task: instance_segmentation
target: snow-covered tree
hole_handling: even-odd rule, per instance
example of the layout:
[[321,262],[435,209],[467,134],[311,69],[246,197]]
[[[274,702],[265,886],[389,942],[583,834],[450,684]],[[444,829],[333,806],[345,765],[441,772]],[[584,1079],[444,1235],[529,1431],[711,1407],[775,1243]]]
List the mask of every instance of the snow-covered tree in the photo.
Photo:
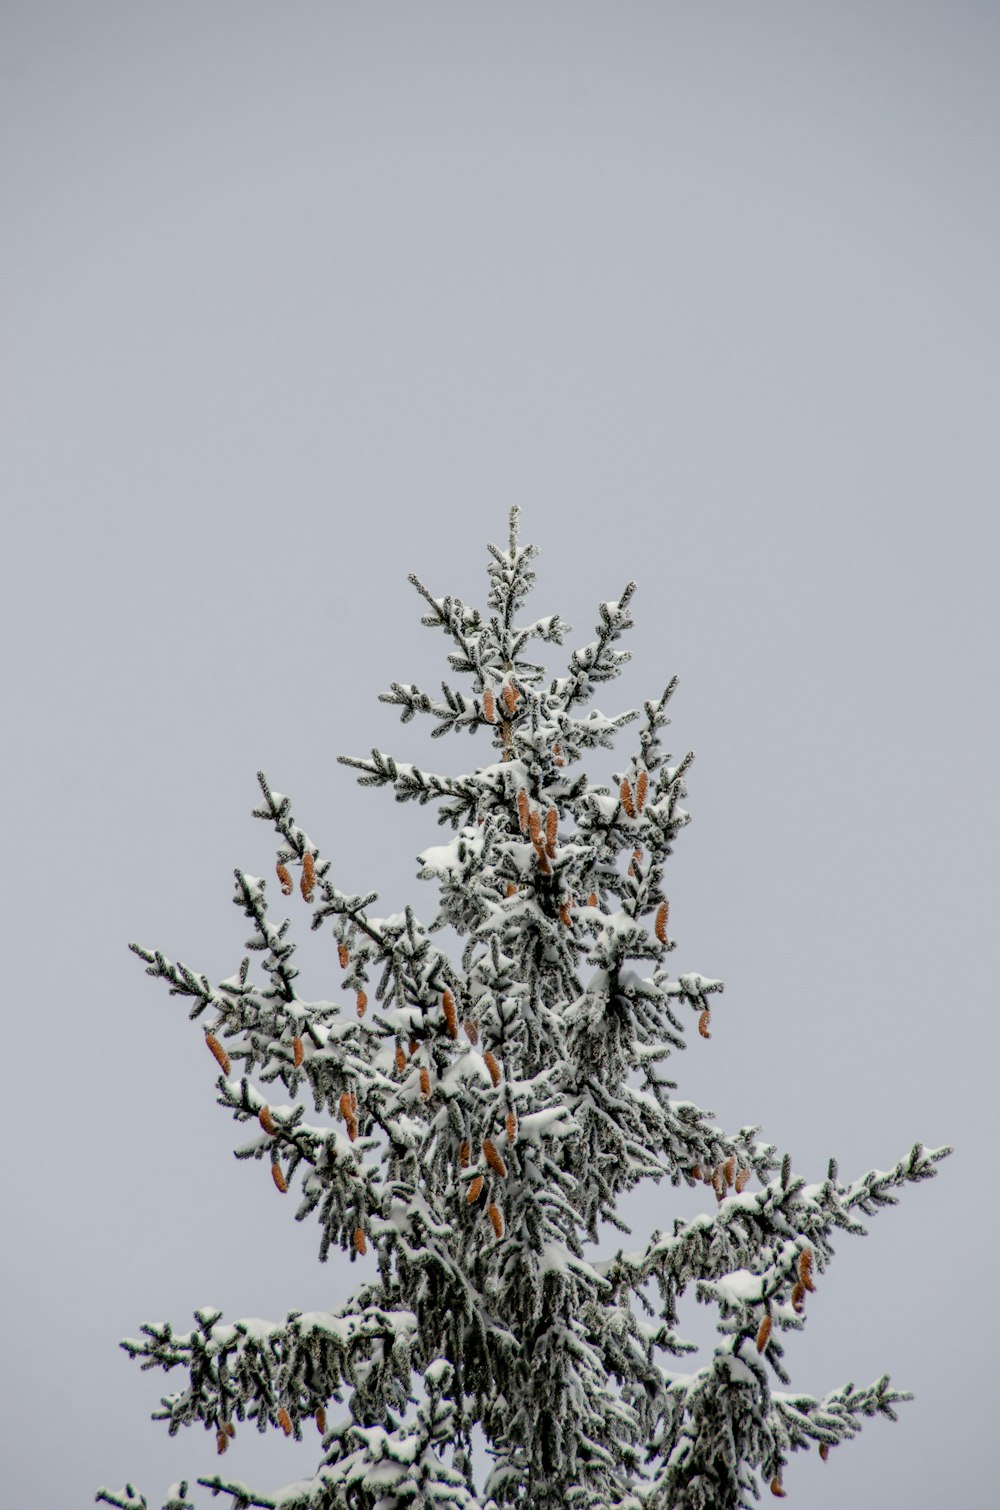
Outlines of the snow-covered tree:
[[[452,837],[420,855],[420,876],[438,883],[436,916],[374,915],[375,898],[339,889],[343,871],[294,820],[291,803],[261,773],[258,815],[277,832],[276,889],[289,898],[298,884],[316,929],[331,932],[340,964],[336,1000],[301,1000],[289,919],[271,916],[265,881],[237,870],[235,900],[249,921],[262,978],[252,977],[249,957],[220,985],[155,950],[131,946],[172,992],[188,998],[219,1067],[218,1099],[249,1132],[236,1157],[260,1161],[281,1194],[298,1191],[297,1219],[315,1214],[321,1230],[320,1256],[374,1254],[378,1268],[336,1312],[290,1312],[283,1322],[223,1321],[220,1310],[199,1310],[190,1331],[152,1323],[122,1346],[145,1367],[181,1368],[187,1379],[158,1412],[171,1431],[201,1421],[223,1454],[242,1422],[296,1436],[319,1425],[323,1452],[314,1477],[268,1495],[216,1471],[198,1480],[235,1504],[295,1510],[528,1507],[532,1510],[732,1510],[752,1503],[761,1480],[780,1496],[789,1454],[815,1445],[822,1456],[905,1397],[883,1379],[816,1398],[788,1390],[782,1334],[801,1327],[836,1231],[854,1232],[905,1183],[930,1177],[947,1150],[916,1147],[893,1168],[843,1183],[832,1160],[821,1181],[807,1185],[752,1126],[727,1134],[665,1078],[665,1060],[684,1045],[685,1018],[705,1037],[721,982],[691,970],[673,975],[664,866],[682,826],[688,756],[674,763],[661,744],[674,682],[639,711],[609,716],[587,706],[597,686],[619,674],[634,585],[600,608],[595,640],[570,655],[566,674],[551,679],[529,655],[532,640],[559,646],[569,628],[558,615],[522,622],[536,550],[519,545],[515,510],[505,551],[490,545],[488,608],[483,613],[412,580],[427,610],[422,622],[447,634],[452,671],[471,685],[433,698],[413,684],[394,683],[382,700],[436,721],[435,735],[467,730],[491,745],[484,763],[467,775],[437,775],[374,750],[369,758],[341,757],[363,785],[392,787],[398,801],[434,802]],[[600,1252],[601,1224],[623,1227],[619,1200],[644,1180],[703,1187],[712,1209],[656,1233],[637,1251]],[[676,1308],[685,1291],[717,1308],[719,1338],[709,1362],[686,1371]],[[591,783],[583,762],[631,723],[639,729],[634,751],[610,786]],[[97,1498],[122,1508],[147,1505],[130,1485]],[[165,1502],[173,1510],[189,1504],[183,1482]]]

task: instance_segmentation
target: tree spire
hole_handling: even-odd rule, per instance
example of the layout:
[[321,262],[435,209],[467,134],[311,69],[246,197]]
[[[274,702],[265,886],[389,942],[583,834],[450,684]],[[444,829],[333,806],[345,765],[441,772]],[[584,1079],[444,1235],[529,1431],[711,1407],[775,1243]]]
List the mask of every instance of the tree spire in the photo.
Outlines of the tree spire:
[[[438,699],[403,681],[381,695],[408,720],[429,715],[437,737],[462,730],[480,738],[483,762],[463,774],[429,772],[381,751],[341,758],[363,786],[390,787],[398,800],[434,804],[449,836],[420,853],[418,877],[437,887],[436,913],[425,924],[414,908],[384,917],[294,818],[291,802],[260,772],[257,816],[275,833],[275,884],[237,869],[234,899],[252,929],[239,970],[220,984],[153,949],[131,947],[203,1025],[219,1102],[245,1130],[236,1157],[263,1165],[271,1198],[291,1196],[296,1219],[316,1218],[322,1259],[378,1259],[339,1311],[224,1323],[217,1308],[197,1310],[191,1330],[150,1322],[122,1346],[145,1367],[182,1368],[190,1378],[156,1413],[171,1429],[202,1422],[219,1453],[237,1458],[244,1423],[296,1437],[319,1428],[322,1455],[311,1480],[270,1496],[216,1470],[197,1481],[239,1508],[401,1510],[405,1507],[723,1510],[750,1506],[762,1482],[783,1497],[795,1451],[817,1446],[822,1456],[906,1397],[883,1379],[859,1391],[851,1384],[819,1398],[786,1392],[785,1334],[805,1328],[839,1231],[854,1232],[904,1184],[929,1178],[948,1150],[915,1147],[892,1169],[842,1183],[832,1161],[822,1183],[806,1184],[752,1126],[729,1133],[676,1091],[663,1066],[690,1038],[707,1053],[723,982],[686,967],[673,971],[667,864],[682,827],[690,753],[676,760],[662,745],[675,680],[640,709],[606,714],[588,704],[623,667],[635,583],[599,606],[595,634],[554,677],[527,655],[532,640],[559,647],[571,628],[556,615],[522,622],[536,548],[518,544],[518,510],[510,510],[507,550],[489,545],[487,612],[435,595],[414,575],[426,624],[447,634],[451,674]],[[603,1251],[600,1225],[624,1227],[620,1199],[645,1180],[703,1189],[706,1211],[629,1250]],[[298,994],[292,919],[296,912],[330,938],[335,1000],[307,1001]],[[717,1310],[719,1341],[698,1368],[677,1367],[696,1348],[678,1333],[678,1301],[688,1292]],[[637,741],[609,786],[591,780],[585,760],[635,722]],[[129,1485],[97,1497],[132,1510],[147,1502]],[[444,924],[460,938],[458,958],[437,940]],[[178,1485],[164,1506],[187,1510],[187,1485]],[[474,1432],[486,1437],[487,1460],[474,1451]]]

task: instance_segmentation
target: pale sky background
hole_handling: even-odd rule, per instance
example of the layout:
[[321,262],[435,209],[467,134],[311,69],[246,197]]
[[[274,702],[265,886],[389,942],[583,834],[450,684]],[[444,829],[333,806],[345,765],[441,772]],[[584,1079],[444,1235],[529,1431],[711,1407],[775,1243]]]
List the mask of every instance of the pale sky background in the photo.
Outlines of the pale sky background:
[[[246,925],[230,902],[233,866],[270,874],[275,845],[250,812],[262,766],[321,847],[340,856],[337,884],[430,909],[412,857],[440,835],[432,813],[359,788],[334,756],[379,747],[456,772],[488,754],[466,738],[433,742],[375,701],[392,678],[435,684],[445,643],[419,625],[411,569],[436,592],[483,599],[486,539],[502,540],[511,503],[542,550],[534,613],[562,612],[588,641],[598,603],[637,578],[632,667],[597,702],[615,712],[679,677],[672,749],[698,751],[670,888],[676,965],[726,979],[711,1038],[672,1061],[681,1090],[732,1127],[754,1121],[814,1179],[834,1152],[845,1176],[892,1164],[917,1138],[958,1152],[860,1240],[846,1238],[787,1354],[795,1387],[819,1391],[889,1373],[918,1400],[821,1462],[797,1453],[785,1479],[798,1510],[995,1503],[996,1011],[996,626],[1000,15],[992,3],[334,3],[31,3],[5,7],[1,43],[5,710],[5,1212],[0,1428],[6,1505],[68,1508],[133,1478],[157,1507],[171,1481],[215,1471],[214,1439],[198,1430],[170,1440],[148,1413],[182,1375],[142,1374],[116,1347],[147,1318],[185,1322],[206,1301],[236,1317],[339,1304],[354,1277],[346,1263],[317,1264],[318,1229],[296,1226],[263,1167],[232,1160],[240,1131],[217,1106],[201,1031],[125,949],[132,937],[221,979],[239,964]],[[319,1451],[242,1431],[224,1466],[266,1490],[312,1470]],[[339,978],[330,942],[311,940],[302,994],[329,995]],[[651,1186],[634,1206],[637,1233],[693,1206]]]

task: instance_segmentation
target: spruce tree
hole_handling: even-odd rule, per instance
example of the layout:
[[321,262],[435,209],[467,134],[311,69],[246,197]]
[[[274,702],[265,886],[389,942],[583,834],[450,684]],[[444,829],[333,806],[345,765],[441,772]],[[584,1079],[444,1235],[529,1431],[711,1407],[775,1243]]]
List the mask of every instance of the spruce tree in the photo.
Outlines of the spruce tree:
[[[788,1390],[782,1334],[801,1329],[837,1230],[854,1233],[907,1182],[929,1178],[947,1150],[915,1147],[892,1169],[842,1183],[834,1163],[810,1186],[750,1126],[728,1134],[677,1092],[663,1068],[690,1024],[706,1037],[721,982],[694,971],[672,974],[665,864],[682,826],[690,754],[674,763],[661,744],[674,682],[640,710],[609,717],[589,706],[595,688],[620,673],[634,583],[600,609],[596,635],[554,680],[529,656],[532,640],[560,646],[569,627],[558,615],[522,622],[536,549],[519,544],[515,509],[506,550],[490,545],[488,608],[484,613],[411,580],[424,603],[422,623],[445,631],[452,671],[472,685],[435,696],[396,682],[381,700],[436,721],[435,735],[467,730],[490,745],[485,763],[466,775],[437,775],[373,749],[370,758],[342,757],[364,786],[391,787],[398,801],[434,802],[451,838],[422,852],[420,875],[439,887],[436,916],[373,914],[376,897],[342,890],[344,861],[327,858],[262,772],[257,816],[276,830],[279,906],[299,888],[315,929],[332,934],[341,973],[334,1002],[300,999],[289,918],[271,915],[266,881],[237,870],[235,902],[248,918],[259,979],[247,959],[220,985],[157,951],[133,945],[150,973],[189,1001],[219,1067],[218,1100],[250,1134],[236,1157],[258,1161],[281,1194],[297,1193],[297,1219],[318,1218],[321,1257],[374,1253],[378,1268],[339,1310],[228,1324],[217,1309],[199,1310],[190,1331],[152,1323],[121,1345],[145,1367],[180,1368],[188,1378],[157,1413],[172,1432],[200,1421],[223,1454],[243,1422],[297,1437],[320,1426],[323,1455],[313,1478],[268,1495],[216,1471],[198,1480],[235,1505],[301,1510],[528,1507],[532,1510],[732,1510],[752,1504],[761,1481],[780,1497],[790,1453],[815,1446],[824,1458],[875,1413],[891,1417],[903,1395],[883,1379],[816,1398]],[[600,1252],[601,1224],[623,1227],[619,1199],[644,1180],[705,1187],[705,1214],[674,1222],[635,1251]],[[676,1307],[686,1291],[717,1308],[719,1340],[709,1361],[686,1370]],[[611,785],[591,784],[583,762],[631,723],[639,729],[634,751]],[[129,1485],[96,1498],[131,1510],[147,1501]],[[170,1492],[164,1510],[185,1510],[184,1482]],[[459,935],[460,958],[436,939]]]

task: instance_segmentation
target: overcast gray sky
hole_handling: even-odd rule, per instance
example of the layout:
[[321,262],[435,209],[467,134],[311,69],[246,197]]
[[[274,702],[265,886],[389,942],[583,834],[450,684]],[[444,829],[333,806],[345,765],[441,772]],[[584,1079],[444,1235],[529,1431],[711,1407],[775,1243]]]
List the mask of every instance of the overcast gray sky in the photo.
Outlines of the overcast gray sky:
[[[249,817],[261,765],[323,849],[340,854],[339,885],[423,903],[412,857],[438,834],[432,814],[357,788],[334,756],[378,746],[455,771],[487,752],[398,724],[374,699],[392,678],[432,683],[445,665],[405,577],[415,569],[435,592],[482,598],[486,539],[501,540],[512,502],[541,550],[536,612],[561,611],[590,639],[596,604],[636,577],[634,663],[598,700],[610,712],[657,692],[675,671],[674,749],[699,751],[670,890],[678,966],[727,979],[711,1038],[673,1061],[680,1089],[732,1126],[758,1121],[807,1177],[889,1166],[918,1138],[959,1152],[861,1240],[845,1240],[789,1356],[794,1386],[819,1390],[889,1372],[919,1398],[822,1463],[796,1455],[785,1484],[798,1507],[988,1505],[995,1476],[995,1198],[996,626],[1000,17],[991,3],[671,3],[149,4],[36,0],[4,9],[1,55],[4,557],[8,864],[4,865],[7,1239],[0,1248],[6,1361],[0,1375],[5,1501],[23,1506],[88,1504],[98,1483],[140,1482],[156,1505],[172,1480],[215,1470],[214,1442],[200,1432],[171,1441],[147,1416],[172,1379],[142,1374],[115,1347],[145,1319],[184,1321],[206,1301],[237,1317],[338,1304],[354,1276],[345,1264],[317,1265],[315,1230],[296,1226],[259,1165],[237,1164],[200,1032],[124,947],[132,937],[221,978],[239,964],[245,924],[230,903],[232,866],[269,873],[270,832]],[[226,1467],[267,1488],[309,1471],[318,1451],[240,1434]],[[305,950],[303,993],[330,994],[330,945]],[[669,1223],[676,1197],[659,1191],[635,1207],[637,1226]]]

